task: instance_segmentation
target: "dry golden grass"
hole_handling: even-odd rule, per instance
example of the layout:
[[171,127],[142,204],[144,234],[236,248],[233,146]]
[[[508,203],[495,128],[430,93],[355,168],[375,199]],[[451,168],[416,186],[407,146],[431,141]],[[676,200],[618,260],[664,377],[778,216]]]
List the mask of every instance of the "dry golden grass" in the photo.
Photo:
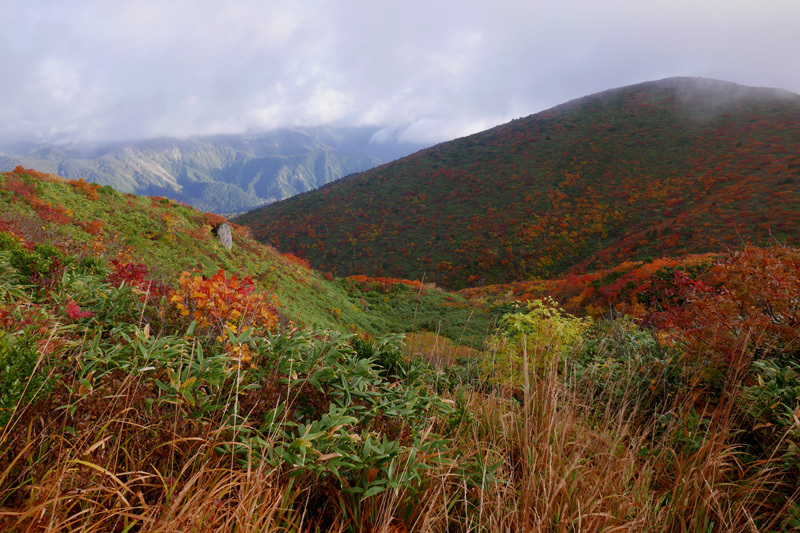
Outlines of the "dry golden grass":
[[444,337],[432,332],[421,331],[406,335],[406,345],[408,352],[414,356],[420,356],[437,368],[448,367],[458,364],[459,360],[471,358],[479,355],[478,351],[472,348],[458,344]]
[[[291,531],[448,532],[624,532],[737,532],[780,531],[798,493],[776,507],[774,494],[791,492],[777,467],[778,458],[746,463],[735,438],[734,396],[698,415],[708,421],[687,446],[681,432],[690,426],[691,401],[674,402],[667,425],[644,412],[626,383],[619,383],[624,403],[612,409],[608,391],[593,391],[589,382],[578,383],[551,358],[546,364],[530,360],[529,367],[538,369],[514,395],[465,389],[449,398],[463,407],[459,422],[439,421],[436,429],[452,439],[446,462],[430,471],[414,494],[393,489],[360,503],[332,490],[333,485],[320,486],[313,477],[275,469],[258,462],[241,465],[213,450],[230,435],[225,429],[181,430],[178,421],[165,422],[163,427],[142,427],[130,398],[135,397],[136,381],[126,381],[114,403],[116,414],[105,409],[76,436],[41,414],[21,412],[4,434],[18,437],[15,446],[0,450],[0,531],[31,532],[287,532]],[[427,336],[417,335],[410,339],[414,350],[431,349],[426,358],[451,365],[457,357],[471,354]],[[155,450],[143,436],[156,430],[167,436]]]

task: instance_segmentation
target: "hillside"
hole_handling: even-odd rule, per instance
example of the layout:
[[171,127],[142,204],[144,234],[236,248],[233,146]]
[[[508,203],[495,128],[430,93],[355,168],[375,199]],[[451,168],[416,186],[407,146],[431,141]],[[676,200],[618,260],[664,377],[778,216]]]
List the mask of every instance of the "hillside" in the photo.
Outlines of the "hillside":
[[370,140],[376,129],[364,127],[344,129],[322,128],[277,130],[257,135],[234,135],[179,139],[168,138],[144,141],[91,146],[43,146],[25,143],[0,148],[0,171],[10,170],[20,165],[72,179],[83,179],[89,182],[112,186],[120,192],[163,196],[190,204],[202,210],[223,213],[239,212],[310,190],[348,174],[373,167],[417,150],[420,146],[393,142],[377,143]]
[[[620,264],[603,272],[453,293],[417,281],[359,276],[340,279],[311,270],[301,260],[249,239],[246,228],[232,224],[233,246],[228,250],[211,231],[225,219],[164,198],[123,194],[112,188],[19,168],[0,177],[0,531],[284,532],[289,531],[393,532],[510,531],[788,531],[800,528],[800,406],[800,333],[800,250],[790,247],[746,248],[729,253]],[[580,318],[564,312],[549,295],[589,314]]]
[[318,189],[241,215],[236,221],[251,228],[256,238],[308,259],[315,268],[340,275],[367,274],[430,280],[454,288],[508,282],[612,266],[622,260],[721,251],[745,241],[797,243],[800,236],[800,96],[785,91],[740,86],[722,81],[688,78],[672,78],[616,89],[588,96],[471,136],[444,143],[374,169],[347,177]]
[[[175,289],[183,272],[210,277],[221,270],[240,279],[252,278],[253,288],[270,293],[284,322],[300,327],[358,332],[371,335],[427,330],[440,331],[442,336],[472,344],[480,344],[492,315],[482,311],[477,313],[462,297],[435,289],[390,282],[376,286],[325,277],[294,256],[282,254],[253,240],[247,229],[233,224],[233,248],[227,251],[211,231],[225,218],[162,197],[145,197],[120,193],[113,188],[41,173],[31,169],[0,174],[0,235],[7,231],[29,248],[43,246],[59,257],[101,265],[103,270],[114,271],[115,267],[131,269],[160,286]],[[412,328],[412,315],[419,318]],[[464,334],[467,322],[471,329]]]

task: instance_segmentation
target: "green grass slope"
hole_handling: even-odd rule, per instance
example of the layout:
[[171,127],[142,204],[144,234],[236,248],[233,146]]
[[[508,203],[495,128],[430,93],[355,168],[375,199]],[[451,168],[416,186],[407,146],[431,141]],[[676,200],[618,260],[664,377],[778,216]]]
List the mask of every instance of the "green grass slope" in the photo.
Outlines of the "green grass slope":
[[175,286],[182,271],[210,276],[219,270],[242,278],[251,275],[258,289],[273,293],[277,298],[281,313],[288,320],[322,329],[329,328],[345,329],[346,319],[366,330],[372,330],[368,322],[347,311],[354,307],[344,291],[296,261],[250,239],[245,231],[234,226],[233,249],[227,250],[212,233],[213,227],[225,219],[164,198],[145,197],[119,193],[115,189],[40,174],[30,169],[17,174],[8,172],[0,178],[0,202],[3,214],[0,218],[0,230],[17,237],[29,248],[44,245],[55,247],[64,256],[93,261],[109,270],[111,262],[140,263],[146,267],[150,279],[168,286]]
[[113,270],[112,262],[141,264],[147,269],[147,278],[175,289],[182,271],[209,277],[221,270],[240,279],[250,276],[256,289],[274,295],[283,321],[320,330],[330,329],[375,335],[423,330],[440,332],[442,336],[476,345],[481,344],[493,315],[481,309],[477,312],[463,297],[430,287],[420,289],[400,283],[378,284],[353,282],[322,275],[294,256],[283,254],[250,238],[248,229],[233,224],[233,247],[228,251],[211,232],[224,218],[163,197],[145,197],[121,193],[109,187],[44,174],[29,169],[0,174],[0,235],[12,235],[30,249],[39,246],[52,247],[63,257],[93,262],[106,271]]
[[603,92],[471,136],[444,143],[373,170],[353,175],[318,189],[242,215],[236,221],[251,228],[256,238],[308,259],[314,267],[341,275],[361,274],[431,280],[441,285],[458,288],[554,275],[568,271],[611,267],[622,260],[719,251],[745,241],[797,243],[800,229],[800,96],[785,91],[745,87],[721,81],[689,78],[672,78]]

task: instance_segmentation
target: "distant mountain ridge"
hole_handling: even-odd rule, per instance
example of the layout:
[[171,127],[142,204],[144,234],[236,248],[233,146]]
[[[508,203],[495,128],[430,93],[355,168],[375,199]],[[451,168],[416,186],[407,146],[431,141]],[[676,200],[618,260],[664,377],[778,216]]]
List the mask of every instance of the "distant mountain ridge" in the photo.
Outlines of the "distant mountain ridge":
[[670,78],[610,90],[581,98],[486,131],[432,147],[399,160],[328,184],[316,190],[245,214],[236,220],[251,227],[259,239],[306,258],[317,268],[343,274],[381,275],[430,280],[453,288],[522,280],[614,265],[621,261],[702,252],[717,252],[746,241],[799,243],[800,231],[800,95],[776,89],[756,88],[701,78]]
[[202,210],[223,213],[239,212],[307,191],[351,173],[374,167],[420,149],[422,145],[371,142],[377,128],[363,127],[359,128],[339,128],[280,129],[256,135],[224,135],[183,139],[166,138],[125,143],[76,147],[64,147],[21,144],[0,149],[0,171],[11,170],[18,165],[63,176],[111,186],[120,191],[144,195],[158,195],[185,202]]

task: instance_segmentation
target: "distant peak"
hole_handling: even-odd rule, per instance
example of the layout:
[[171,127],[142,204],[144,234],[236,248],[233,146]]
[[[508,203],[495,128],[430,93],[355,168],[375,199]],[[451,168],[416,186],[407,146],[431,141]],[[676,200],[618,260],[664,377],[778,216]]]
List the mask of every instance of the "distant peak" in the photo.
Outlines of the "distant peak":
[[602,102],[632,94],[655,95],[660,92],[674,97],[678,103],[690,108],[702,108],[713,110],[743,101],[762,102],[795,100],[800,103],[800,95],[781,89],[765,87],[754,87],[711,78],[676,76],[624,86],[603,91],[568,101],[544,112],[576,110],[587,104]]

